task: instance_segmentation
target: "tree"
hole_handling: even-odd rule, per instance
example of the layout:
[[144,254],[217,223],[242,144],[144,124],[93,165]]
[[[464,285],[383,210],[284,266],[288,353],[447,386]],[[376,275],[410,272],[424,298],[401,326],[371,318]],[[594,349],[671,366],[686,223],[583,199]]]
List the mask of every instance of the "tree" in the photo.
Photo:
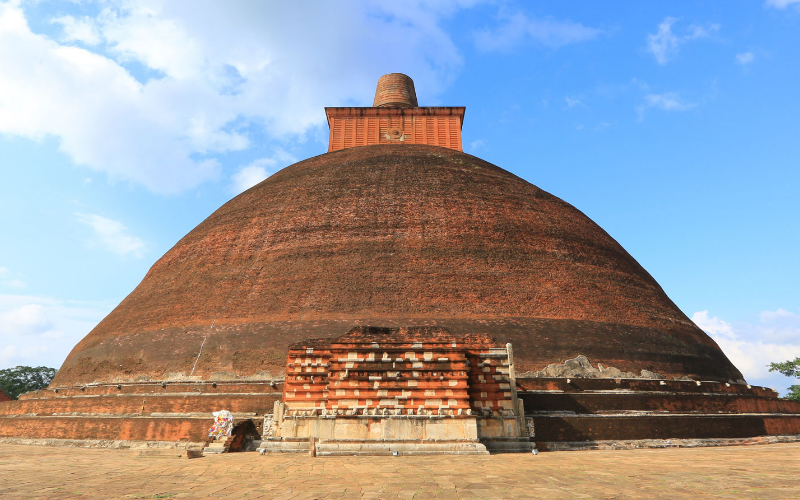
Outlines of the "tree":
[[[776,371],[788,377],[800,378],[800,357],[795,358],[797,359],[778,363],[770,363],[769,368],[770,373]],[[793,385],[789,387],[789,391],[785,399],[794,400],[800,402],[800,385]]]
[[17,366],[13,368],[0,369],[0,389],[13,399],[17,399],[20,394],[44,388],[48,386],[57,372],[57,369],[41,366],[37,367],[21,366]]

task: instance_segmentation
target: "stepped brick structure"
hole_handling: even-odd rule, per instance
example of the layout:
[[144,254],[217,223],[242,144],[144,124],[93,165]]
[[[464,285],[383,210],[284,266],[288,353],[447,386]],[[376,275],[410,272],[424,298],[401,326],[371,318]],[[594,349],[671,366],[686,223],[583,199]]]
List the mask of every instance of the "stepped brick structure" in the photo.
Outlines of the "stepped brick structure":
[[8,395],[4,393],[2,389],[0,389],[0,402],[8,401],[12,400],[11,399]]
[[531,441],[525,431],[523,412],[518,400],[510,345],[503,346],[485,335],[454,336],[447,329],[439,327],[416,327],[396,329],[361,327],[335,339],[314,339],[290,345],[282,403],[277,403],[262,449],[269,452],[307,450],[310,439],[319,440],[315,454],[341,454],[391,452],[482,454],[491,451],[532,451]]
[[[679,310],[656,282],[611,236],[576,208],[503,169],[460,151],[464,108],[419,107],[410,77],[393,73],[380,79],[373,107],[325,109],[331,129],[329,152],[291,165],[229,201],[189,233],[153,265],[138,287],[72,350],[49,388],[0,403],[0,439],[111,445],[202,446],[214,410],[229,409],[240,423],[256,427],[275,450],[319,439],[320,451],[389,452],[367,434],[360,443],[336,444],[348,422],[380,430],[381,440],[400,446],[408,435],[392,429],[404,418],[426,429],[444,420],[452,448],[428,438],[427,452],[499,451],[503,437],[512,449],[527,435],[543,449],[676,443],[702,444],[760,439],[791,439],[800,433],[800,403],[779,400],[775,391],[749,386],[714,341]],[[514,371],[490,373],[508,378],[509,389],[488,386],[483,369],[504,369],[479,357],[512,344]],[[551,378],[549,366],[582,357],[598,367],[595,371]],[[389,370],[382,353],[390,345],[399,350]],[[398,379],[421,384],[396,396]],[[371,353],[382,361],[378,370],[367,369]],[[490,428],[491,418],[504,420],[503,430]],[[374,335],[382,338],[375,348],[362,340]]]

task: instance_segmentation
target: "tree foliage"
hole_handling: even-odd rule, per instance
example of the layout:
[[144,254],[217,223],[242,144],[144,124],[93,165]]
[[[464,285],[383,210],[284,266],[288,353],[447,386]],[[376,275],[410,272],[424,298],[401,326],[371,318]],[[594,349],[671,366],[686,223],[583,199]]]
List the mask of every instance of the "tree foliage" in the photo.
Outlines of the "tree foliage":
[[[800,356],[792,360],[776,363],[770,363],[769,368],[769,372],[778,372],[786,376],[791,377],[800,378]],[[800,402],[800,385],[791,385],[789,388],[786,398]]]
[[13,399],[17,399],[20,394],[44,388],[49,385],[56,373],[57,369],[41,366],[37,367],[21,366],[17,366],[13,368],[0,369],[0,389]]

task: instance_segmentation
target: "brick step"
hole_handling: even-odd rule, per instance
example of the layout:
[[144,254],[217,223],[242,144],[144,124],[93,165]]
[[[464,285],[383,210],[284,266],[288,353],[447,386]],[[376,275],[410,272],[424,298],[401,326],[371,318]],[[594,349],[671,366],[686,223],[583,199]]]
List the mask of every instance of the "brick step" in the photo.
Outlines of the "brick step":
[[547,443],[562,442],[618,441],[633,440],[741,438],[748,438],[760,436],[795,435],[800,434],[800,415],[750,415],[638,415],[634,416],[622,415],[541,415],[532,417],[534,426],[534,440],[540,449],[546,449]]
[[746,446],[766,444],[789,443],[800,442],[800,435],[780,435],[778,436],[765,436],[741,438],[733,438],[663,439],[629,440],[608,440],[573,442],[548,442],[543,444],[543,448],[550,451],[612,450],[654,448],[658,449],[669,448],[689,448],[723,446]]
[[81,397],[45,399],[31,399],[3,402],[0,406],[0,415],[15,415],[36,414],[40,415],[77,413],[102,415],[166,413],[210,413],[224,408],[235,413],[254,413],[262,414],[271,412],[275,401],[280,400],[281,394],[271,394],[186,394],[182,395],[164,394],[152,395],[130,394],[116,394]]
[[518,392],[519,397],[523,400],[526,414],[541,412],[571,412],[579,414],[590,414],[627,411],[716,414],[721,413],[797,413],[800,417],[800,403],[782,399],[725,393],[711,394],[692,394],[648,393],[644,392],[628,393],[593,392],[589,393],[538,393]]
[[122,394],[154,394],[187,393],[281,393],[283,389],[283,380],[265,380],[263,381],[250,381],[244,382],[234,381],[172,382],[164,381],[137,383],[105,384],[81,386],[47,388],[21,395],[19,399],[48,399],[56,397],[67,397],[87,395]]
[[208,417],[203,418],[131,417],[120,418],[104,417],[76,417],[60,416],[56,417],[40,416],[29,416],[9,418],[0,418],[0,437],[13,437],[79,440],[137,441],[202,442],[206,440],[209,427],[213,424],[213,418],[209,413]]
[[558,378],[552,377],[530,378],[517,376],[516,380],[518,388],[525,391],[549,391],[570,392],[593,391],[615,391],[624,390],[644,392],[654,391],[659,392],[714,393],[747,394],[755,396],[778,398],[778,393],[772,389],[742,384],[731,384],[709,381],[702,382],[647,379],[601,379],[579,378]]

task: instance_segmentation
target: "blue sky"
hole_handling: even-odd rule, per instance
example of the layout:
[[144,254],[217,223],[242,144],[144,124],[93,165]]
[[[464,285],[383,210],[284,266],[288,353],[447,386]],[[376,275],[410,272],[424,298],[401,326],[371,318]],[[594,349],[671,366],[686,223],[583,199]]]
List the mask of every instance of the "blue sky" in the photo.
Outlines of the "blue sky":
[[59,366],[71,347],[137,285],[152,264],[187,232],[238,192],[293,162],[325,152],[328,138],[323,106],[370,105],[379,75],[401,71],[415,79],[420,104],[466,106],[463,148],[574,204],[618,240],[655,278],[679,307],[714,337],[751,383],[784,389],[792,381],[766,371],[765,364],[800,356],[800,118],[800,0],[689,2],[514,2],[510,1],[188,2],[168,0],[73,2],[0,2],[0,368],[21,364]]

